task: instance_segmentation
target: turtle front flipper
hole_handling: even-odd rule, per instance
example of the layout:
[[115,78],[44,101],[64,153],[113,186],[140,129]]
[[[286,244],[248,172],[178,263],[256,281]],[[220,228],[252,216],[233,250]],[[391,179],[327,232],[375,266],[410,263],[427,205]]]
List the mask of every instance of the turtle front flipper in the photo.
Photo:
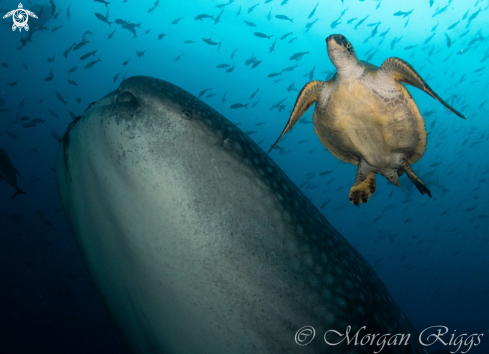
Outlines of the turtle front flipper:
[[402,168],[406,173],[406,174],[423,196],[426,192],[430,198],[432,197],[431,192],[428,188],[413,171],[406,159],[402,158],[401,160],[401,164]]
[[374,193],[376,189],[376,182],[374,172],[370,172],[363,169],[361,163],[358,166],[356,177],[354,184],[350,190],[349,197],[350,202],[355,205],[359,205],[361,203],[366,203],[369,199],[372,193]]
[[386,59],[381,66],[381,70],[390,74],[397,82],[401,82],[409,84],[427,93],[444,105],[448,109],[460,117],[465,119],[464,115],[463,115],[458,111],[451,106],[435,93],[414,69],[410,64],[401,59],[394,57]]
[[270,153],[280,140],[294,125],[301,117],[314,103],[318,101],[320,96],[323,89],[327,88],[331,88],[333,82],[329,81],[325,82],[316,80],[309,82],[303,87],[298,96],[293,110],[289,119],[282,133],[277,140],[270,149],[267,153]]

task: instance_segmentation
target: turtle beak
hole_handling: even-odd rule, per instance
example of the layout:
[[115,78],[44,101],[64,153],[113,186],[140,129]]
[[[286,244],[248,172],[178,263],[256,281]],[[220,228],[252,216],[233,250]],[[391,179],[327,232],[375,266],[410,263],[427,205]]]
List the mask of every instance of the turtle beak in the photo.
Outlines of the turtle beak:
[[339,34],[334,34],[327,37],[326,40],[327,45],[328,45],[334,42],[335,43],[338,45],[346,47],[347,41],[345,37],[343,35]]

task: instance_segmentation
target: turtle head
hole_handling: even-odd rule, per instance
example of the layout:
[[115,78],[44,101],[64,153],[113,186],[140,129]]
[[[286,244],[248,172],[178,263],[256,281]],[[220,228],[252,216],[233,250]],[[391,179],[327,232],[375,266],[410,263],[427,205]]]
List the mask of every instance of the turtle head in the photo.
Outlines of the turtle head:
[[326,37],[327,50],[329,58],[337,69],[339,71],[343,68],[347,68],[353,65],[357,65],[358,61],[355,51],[352,45],[346,38],[346,37],[340,34],[334,34]]

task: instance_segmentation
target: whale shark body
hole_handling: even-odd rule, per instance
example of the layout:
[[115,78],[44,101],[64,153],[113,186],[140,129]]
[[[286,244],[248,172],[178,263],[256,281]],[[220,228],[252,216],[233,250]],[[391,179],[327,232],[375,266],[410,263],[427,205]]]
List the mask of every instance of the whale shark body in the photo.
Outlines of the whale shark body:
[[[329,223],[317,209],[257,144],[224,117],[194,96],[171,83],[148,77],[131,77],[122,82],[119,88],[92,105],[70,125],[61,142],[57,157],[56,174],[59,193],[64,210],[94,284],[112,318],[134,353],[194,353],[198,354],[277,353],[373,353],[381,344],[358,344],[364,334],[411,334],[411,339],[403,345],[385,345],[381,353],[426,353],[417,340],[417,333],[395,303],[374,271],[362,257]],[[357,343],[341,341],[349,327],[350,337],[359,332]]]

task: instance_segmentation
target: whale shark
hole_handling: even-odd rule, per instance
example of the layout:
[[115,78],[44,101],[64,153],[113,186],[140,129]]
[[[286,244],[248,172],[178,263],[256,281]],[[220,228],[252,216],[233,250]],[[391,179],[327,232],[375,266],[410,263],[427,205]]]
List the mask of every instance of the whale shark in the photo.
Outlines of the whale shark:
[[94,103],[70,124],[60,143],[56,161],[56,180],[62,206],[94,285],[110,316],[134,353],[213,353],[327,353],[331,354],[380,352],[395,354],[427,353],[417,340],[418,333],[393,299],[371,266],[329,222],[268,155],[242,131],[211,107],[180,87],[156,78],[136,76],[124,80],[117,89]]

